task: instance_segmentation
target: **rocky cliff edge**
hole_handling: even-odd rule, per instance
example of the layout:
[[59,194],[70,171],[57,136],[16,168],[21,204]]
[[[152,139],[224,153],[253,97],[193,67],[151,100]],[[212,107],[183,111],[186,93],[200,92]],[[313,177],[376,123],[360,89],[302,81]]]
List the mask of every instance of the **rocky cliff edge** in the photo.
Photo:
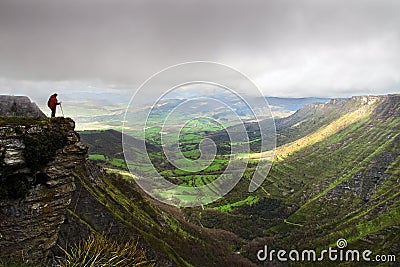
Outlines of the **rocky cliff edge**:
[[36,262],[46,259],[49,249],[56,244],[59,229],[64,220],[66,209],[71,201],[71,195],[75,188],[74,180],[72,174],[73,169],[84,162],[88,147],[80,142],[78,134],[74,131],[75,125],[73,120],[66,118],[4,118],[0,118],[0,258],[10,257]]

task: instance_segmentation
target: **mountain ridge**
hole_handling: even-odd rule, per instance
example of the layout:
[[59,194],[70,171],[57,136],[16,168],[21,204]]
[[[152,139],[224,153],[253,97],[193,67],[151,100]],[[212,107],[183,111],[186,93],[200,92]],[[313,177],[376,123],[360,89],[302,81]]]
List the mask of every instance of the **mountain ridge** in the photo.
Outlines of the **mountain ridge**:
[[[294,247],[298,249],[323,248],[341,238],[346,238],[352,249],[369,249],[375,253],[386,253],[399,257],[400,252],[396,237],[400,219],[400,192],[398,184],[400,177],[400,95],[390,95],[376,98],[357,97],[345,101],[371,109],[368,113],[329,136],[325,136],[316,142],[295,150],[286,157],[275,162],[262,187],[268,192],[264,199],[278,199],[284,203],[282,208],[287,210],[288,216],[280,218],[281,222],[260,231],[258,227],[263,227],[254,221],[252,228],[256,238],[252,237],[250,242],[244,249],[249,258],[256,262],[255,254],[265,245],[276,248]],[[268,207],[256,204],[256,209],[244,207],[230,215],[235,223],[244,227],[245,223],[238,215],[246,211],[252,211],[246,214],[262,218],[270,213]],[[228,229],[224,224],[214,223],[203,213],[204,225]],[[239,233],[237,227],[229,230]],[[354,266],[364,266],[360,263]],[[328,121],[326,125],[332,124]],[[266,215],[261,215],[265,211]]]

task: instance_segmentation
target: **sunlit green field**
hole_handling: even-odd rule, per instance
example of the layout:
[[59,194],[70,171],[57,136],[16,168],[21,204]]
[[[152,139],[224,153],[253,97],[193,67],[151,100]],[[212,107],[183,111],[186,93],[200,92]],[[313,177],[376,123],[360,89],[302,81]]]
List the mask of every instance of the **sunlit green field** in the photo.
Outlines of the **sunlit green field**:
[[[122,171],[128,171],[128,167],[135,177],[146,176],[151,176],[157,173],[172,183],[181,186],[165,192],[160,193],[163,198],[168,199],[176,198],[180,201],[194,201],[197,196],[189,194],[187,189],[201,187],[205,185],[209,185],[223,174],[228,179],[235,178],[230,174],[224,174],[224,172],[231,160],[243,160],[246,155],[230,155],[231,147],[238,145],[242,145],[245,143],[219,143],[215,157],[213,161],[201,171],[192,166],[193,162],[198,160],[201,155],[199,144],[204,138],[208,138],[215,133],[219,132],[232,125],[230,124],[222,126],[207,118],[198,118],[187,121],[183,125],[178,117],[169,122],[168,126],[163,126],[161,122],[165,119],[165,114],[159,114],[148,119],[147,126],[144,130],[145,140],[149,143],[158,146],[169,147],[174,147],[179,146],[180,151],[184,157],[176,160],[174,162],[184,167],[184,170],[171,164],[165,155],[163,151],[151,152],[147,154],[152,164],[148,164],[138,161],[127,163],[121,158],[111,158],[101,154],[90,154],[89,159],[101,162],[112,168],[116,168]],[[243,205],[251,205],[258,201],[258,197],[250,198],[246,196],[242,199],[237,201],[228,206],[224,204],[219,210],[230,212],[232,207],[237,207]],[[133,123],[129,123],[129,134],[134,137],[143,137],[143,129],[137,128]],[[251,158],[243,176],[250,177],[255,170],[256,160]],[[211,187],[204,190],[211,190],[210,194],[214,193],[218,190]],[[207,196],[203,197],[202,202],[207,202]],[[259,139],[251,140],[248,143],[254,142],[260,140]]]

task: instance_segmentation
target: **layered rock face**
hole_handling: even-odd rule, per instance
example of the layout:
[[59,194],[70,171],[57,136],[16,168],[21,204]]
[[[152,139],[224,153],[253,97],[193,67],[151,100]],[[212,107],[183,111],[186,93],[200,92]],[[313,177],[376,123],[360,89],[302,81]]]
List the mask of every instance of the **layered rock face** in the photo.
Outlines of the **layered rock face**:
[[79,142],[79,135],[74,131],[75,123],[70,119],[59,118],[55,119],[39,119],[20,124],[14,121],[8,125],[4,122],[0,129],[0,243],[0,257],[9,257],[18,258],[35,262],[41,261],[46,258],[49,250],[56,243],[60,226],[63,222],[66,210],[71,201],[71,195],[75,188],[72,173],[75,167],[83,163],[86,157],[87,146]]

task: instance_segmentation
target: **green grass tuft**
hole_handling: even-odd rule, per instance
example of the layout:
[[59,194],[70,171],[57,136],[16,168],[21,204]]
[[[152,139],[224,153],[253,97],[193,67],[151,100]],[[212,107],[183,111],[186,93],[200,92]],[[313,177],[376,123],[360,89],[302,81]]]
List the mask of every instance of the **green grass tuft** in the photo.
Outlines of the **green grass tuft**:
[[64,258],[62,258],[58,266],[61,267],[100,266],[154,266],[154,264],[146,259],[145,251],[137,247],[135,243],[118,243],[100,235],[92,235],[86,240],[79,243],[69,251],[63,250],[65,254]]

